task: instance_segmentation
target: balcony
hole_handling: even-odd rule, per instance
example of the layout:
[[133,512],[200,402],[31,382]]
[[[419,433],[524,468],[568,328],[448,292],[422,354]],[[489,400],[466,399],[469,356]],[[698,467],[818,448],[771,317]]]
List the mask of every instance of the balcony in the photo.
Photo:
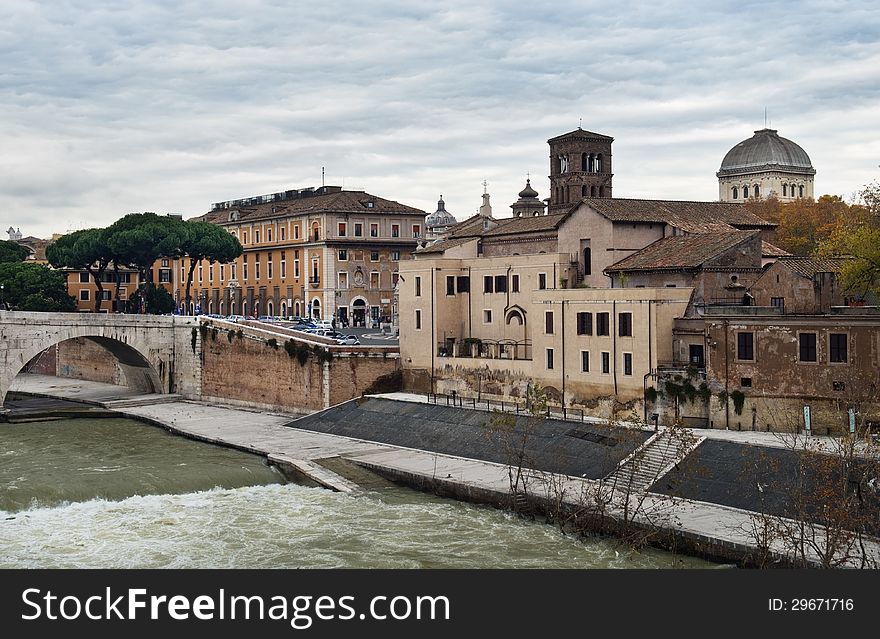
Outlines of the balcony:
[[508,340],[483,340],[470,338],[464,339],[449,338],[444,342],[437,343],[437,356],[442,357],[452,357],[476,359],[525,360],[529,362],[532,358],[531,340],[516,341]]
[[316,275],[313,275],[313,276],[309,278],[309,283],[311,286],[315,286],[319,285],[320,281],[320,277]]

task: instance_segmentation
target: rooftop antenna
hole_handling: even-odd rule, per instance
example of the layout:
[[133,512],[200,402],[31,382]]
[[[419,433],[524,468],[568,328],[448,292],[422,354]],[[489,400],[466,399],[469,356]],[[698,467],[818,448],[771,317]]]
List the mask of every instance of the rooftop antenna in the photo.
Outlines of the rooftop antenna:
[[322,188],[325,184],[325,167],[322,166]]
[[484,180],[482,183],[482,184],[484,187],[484,194],[487,193],[487,182],[484,178]]
[[767,118],[767,109],[765,106],[764,111],[764,127],[766,130],[768,121]]
[[579,129],[582,129],[582,117],[579,117]]

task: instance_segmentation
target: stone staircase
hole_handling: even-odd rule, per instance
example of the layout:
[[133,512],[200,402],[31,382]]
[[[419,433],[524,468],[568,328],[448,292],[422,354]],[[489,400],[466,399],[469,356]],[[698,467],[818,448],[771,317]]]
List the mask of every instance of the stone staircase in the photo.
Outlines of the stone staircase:
[[170,403],[180,401],[183,399],[179,394],[148,394],[143,395],[99,402],[101,406],[108,409],[128,408],[142,406],[149,406]]
[[605,478],[605,482],[621,490],[626,490],[629,485],[635,491],[646,491],[665,474],[686,457],[704,441],[705,437],[691,439],[676,436],[669,430],[664,430],[648,439],[645,443],[619,464],[616,469]]

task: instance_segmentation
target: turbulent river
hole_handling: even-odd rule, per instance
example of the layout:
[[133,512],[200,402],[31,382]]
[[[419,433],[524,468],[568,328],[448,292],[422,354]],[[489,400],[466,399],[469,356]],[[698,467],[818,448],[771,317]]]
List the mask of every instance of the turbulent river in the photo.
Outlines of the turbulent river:
[[500,511],[442,499],[395,486],[349,495],[288,483],[259,457],[183,439],[151,426],[124,419],[79,419],[0,425],[0,568],[28,567],[187,568],[479,567],[494,568],[647,568],[712,566],[699,560],[658,551],[628,552],[612,540],[590,539],[583,541],[564,535],[547,524],[528,521]]

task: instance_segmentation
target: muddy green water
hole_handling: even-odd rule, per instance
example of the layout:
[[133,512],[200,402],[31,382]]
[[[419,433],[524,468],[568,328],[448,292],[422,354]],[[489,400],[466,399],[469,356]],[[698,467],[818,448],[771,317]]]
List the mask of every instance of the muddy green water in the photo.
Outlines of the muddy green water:
[[658,551],[626,552],[614,540],[592,539],[581,541],[562,534],[549,525],[524,520],[494,509],[478,507],[395,487],[349,495],[286,483],[277,471],[255,456],[175,437],[155,427],[124,419],[78,420],[0,425],[0,567],[234,567],[238,568],[351,567],[508,567],[647,568],[712,566],[699,560]]

